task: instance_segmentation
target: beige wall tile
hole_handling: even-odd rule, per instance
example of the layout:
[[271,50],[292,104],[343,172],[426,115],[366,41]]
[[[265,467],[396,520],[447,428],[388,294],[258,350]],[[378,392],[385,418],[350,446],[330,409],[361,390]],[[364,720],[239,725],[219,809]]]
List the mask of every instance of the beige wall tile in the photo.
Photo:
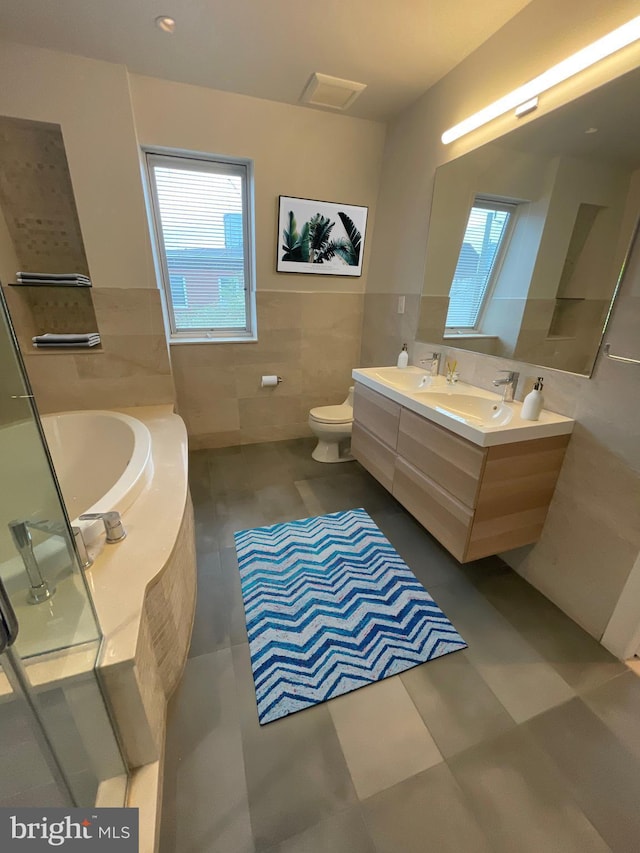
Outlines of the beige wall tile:
[[328,330],[332,332],[344,324],[348,327],[361,326],[362,321],[363,299],[362,294],[354,293],[338,293],[318,291],[311,293],[300,294],[302,298],[301,327],[307,330]]
[[166,341],[162,335],[119,335],[117,336],[105,336],[101,339],[103,352],[100,356],[90,352],[75,355],[78,375],[81,379],[120,378],[153,375],[167,375],[171,372]]
[[234,431],[224,432],[223,431],[199,434],[189,434],[189,449],[195,450],[222,447],[236,446],[241,443],[240,433],[239,429]]
[[256,294],[258,329],[259,335],[263,327],[267,329],[292,329],[299,328],[302,322],[301,315],[303,294],[294,292],[264,291],[259,289]]
[[301,400],[300,396],[242,398],[237,401],[240,417],[240,429],[243,430],[277,426],[281,427],[292,423],[296,424],[302,422],[306,413],[303,413]]
[[164,335],[165,331],[160,292],[157,288],[93,288],[92,293],[93,302],[99,330],[104,335]]
[[257,342],[233,344],[229,348],[229,355],[234,365],[244,365],[248,364],[261,365],[265,362],[297,362],[299,358],[301,335],[301,329],[269,329],[263,327],[258,333],[258,338]]
[[571,495],[568,499],[561,490],[556,490],[541,539],[517,565],[518,572],[597,639],[602,636],[626,580],[638,554],[638,548],[619,535],[616,526],[612,527],[601,518],[597,506],[590,512],[583,506],[577,507]]
[[312,434],[306,421],[302,423],[294,423],[281,426],[270,426],[259,428],[240,429],[240,444],[246,444],[261,443],[266,442],[287,440],[306,437]]
[[214,433],[218,431],[225,433],[234,432],[240,430],[240,422],[239,401],[234,398],[211,398],[205,401],[205,405],[200,408],[191,407],[183,410],[178,406],[178,412],[185,421],[189,436],[194,436]]
[[[259,365],[254,364],[248,365],[236,365],[234,369],[235,381],[235,392],[238,397],[261,397],[290,396],[302,394],[304,389],[303,382],[303,373],[301,365],[292,361],[282,362],[265,362]],[[283,381],[278,386],[265,388],[261,387],[261,379],[263,375],[273,375],[281,377]]]

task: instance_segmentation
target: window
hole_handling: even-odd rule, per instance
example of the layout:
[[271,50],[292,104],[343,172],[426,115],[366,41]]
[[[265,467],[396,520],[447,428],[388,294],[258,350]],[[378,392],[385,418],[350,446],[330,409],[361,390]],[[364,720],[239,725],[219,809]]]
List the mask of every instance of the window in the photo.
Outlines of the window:
[[482,308],[489,292],[498,267],[498,261],[506,245],[511,223],[517,205],[485,199],[477,198],[472,206],[467,223],[449,295],[449,307],[446,322],[446,329],[476,330]]
[[250,224],[253,219],[251,209],[250,164],[245,161],[231,161],[146,152],[156,233],[170,325],[171,341],[254,339],[253,285],[253,242]]

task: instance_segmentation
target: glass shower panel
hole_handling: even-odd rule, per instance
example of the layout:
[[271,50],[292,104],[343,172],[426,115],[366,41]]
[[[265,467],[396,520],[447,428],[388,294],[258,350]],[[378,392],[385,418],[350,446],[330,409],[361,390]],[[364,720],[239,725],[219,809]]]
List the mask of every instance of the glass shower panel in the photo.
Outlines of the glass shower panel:
[[32,405],[29,387],[22,375],[20,362],[4,315],[0,335],[0,468],[2,484],[0,491],[0,573],[21,625],[16,651],[24,658],[84,644],[91,644],[97,648],[100,636],[90,598],[76,560],[64,508]]
[[[20,626],[11,654],[15,661],[13,668],[5,652],[0,659],[0,766],[20,769],[0,781],[0,804],[56,805],[70,796],[76,805],[123,805],[127,774],[94,669],[101,641],[101,635],[86,582],[78,561],[66,513],[26,375],[0,289],[0,576]],[[52,746],[56,765],[62,770],[68,795],[51,773],[52,760],[42,745],[42,738]],[[15,671],[24,673],[20,691],[15,686]]]

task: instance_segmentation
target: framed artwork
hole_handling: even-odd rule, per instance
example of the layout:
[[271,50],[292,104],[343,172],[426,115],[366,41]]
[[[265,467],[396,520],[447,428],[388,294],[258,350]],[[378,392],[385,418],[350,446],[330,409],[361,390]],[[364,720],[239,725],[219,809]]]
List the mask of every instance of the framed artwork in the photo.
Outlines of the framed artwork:
[[287,272],[346,276],[361,276],[362,264],[368,207],[333,203],[325,201],[279,196],[277,259],[277,272]]

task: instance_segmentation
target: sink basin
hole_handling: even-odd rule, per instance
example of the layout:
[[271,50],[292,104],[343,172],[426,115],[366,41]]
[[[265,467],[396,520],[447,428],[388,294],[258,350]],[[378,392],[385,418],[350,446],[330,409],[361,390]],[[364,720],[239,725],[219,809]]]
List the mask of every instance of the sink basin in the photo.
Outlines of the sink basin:
[[503,426],[509,423],[514,415],[513,409],[507,404],[498,399],[491,399],[476,395],[461,393],[443,393],[436,391],[424,391],[415,393],[416,399],[423,401],[428,405],[458,420],[471,425],[482,426]]
[[444,376],[432,376],[414,365],[403,368],[385,366],[353,369],[352,376],[357,382],[421,416],[482,447],[505,444],[546,437],[568,434],[572,431],[575,422],[569,418],[543,409],[537,421],[524,420],[521,416],[522,404],[517,401],[506,403],[493,391],[461,381],[452,385],[447,383]]
[[392,367],[384,367],[375,369],[373,372],[375,378],[392,387],[404,391],[414,392],[421,389],[440,386],[445,383],[444,377],[440,376],[433,377],[425,371],[413,366],[404,368]]

